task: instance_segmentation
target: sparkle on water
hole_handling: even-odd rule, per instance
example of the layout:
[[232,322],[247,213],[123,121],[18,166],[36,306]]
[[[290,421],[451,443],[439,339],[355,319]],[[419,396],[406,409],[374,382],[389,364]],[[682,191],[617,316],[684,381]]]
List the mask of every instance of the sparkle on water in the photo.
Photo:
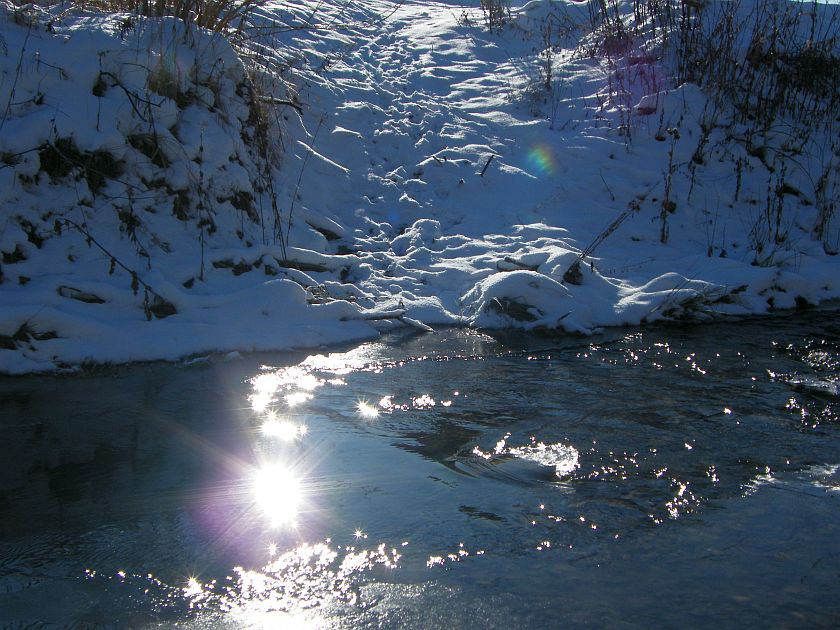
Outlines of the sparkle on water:
[[285,441],[290,442],[306,435],[308,430],[306,425],[300,424],[296,424],[287,420],[280,420],[275,416],[266,420],[262,426],[262,433],[268,437],[276,438]]
[[253,391],[248,397],[252,408],[255,412],[260,413],[268,410],[271,414],[271,406],[277,403],[281,395],[288,407],[297,406],[313,398],[312,391],[326,383],[303,366],[297,366],[275,369],[263,365],[263,372],[249,380]]
[[184,596],[189,598],[194,597],[199,595],[203,592],[203,588],[200,582],[194,577],[190,577],[187,582],[187,585],[184,589]]
[[289,394],[284,397],[286,402],[289,407],[294,407],[302,404],[313,398],[313,395],[305,391],[298,391]]
[[373,419],[379,416],[379,410],[375,407],[366,401],[362,400],[357,403],[357,410],[358,414],[364,418],[369,419]]

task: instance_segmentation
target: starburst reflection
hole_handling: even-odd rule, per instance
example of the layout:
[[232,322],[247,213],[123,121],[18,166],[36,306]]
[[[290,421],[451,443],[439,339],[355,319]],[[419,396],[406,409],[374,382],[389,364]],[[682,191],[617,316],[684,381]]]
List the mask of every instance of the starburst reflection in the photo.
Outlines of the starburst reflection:
[[200,595],[204,591],[201,584],[195,577],[191,577],[188,579],[187,586],[183,590],[185,597],[192,597]]
[[367,419],[373,419],[379,416],[379,412],[376,408],[366,401],[362,400],[357,402],[357,413],[363,417]]
[[271,525],[275,527],[283,525],[294,526],[296,522],[302,496],[299,480],[290,470],[279,464],[269,464],[259,469],[254,476],[253,487],[257,505],[263,510]]

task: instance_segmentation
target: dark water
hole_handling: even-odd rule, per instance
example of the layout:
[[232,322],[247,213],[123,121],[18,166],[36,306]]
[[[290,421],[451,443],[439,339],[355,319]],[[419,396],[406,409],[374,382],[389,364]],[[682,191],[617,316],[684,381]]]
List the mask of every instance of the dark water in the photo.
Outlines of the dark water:
[[394,337],[329,355],[266,355],[235,360],[119,367],[81,376],[0,379],[0,627],[226,627],[837,627],[840,623],[840,324],[835,313],[820,312],[726,324],[615,332],[597,339],[495,338],[464,330]]

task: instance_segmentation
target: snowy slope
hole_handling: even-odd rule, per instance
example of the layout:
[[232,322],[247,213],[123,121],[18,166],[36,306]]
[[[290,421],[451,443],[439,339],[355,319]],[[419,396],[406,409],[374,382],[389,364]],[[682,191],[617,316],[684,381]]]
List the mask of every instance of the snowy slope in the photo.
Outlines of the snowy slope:
[[[276,74],[254,80],[223,39],[175,24],[70,14],[48,29],[46,16],[16,20],[7,10],[0,18],[3,46],[0,106],[6,105],[0,135],[0,250],[3,254],[0,290],[0,371],[15,373],[90,362],[166,359],[217,351],[310,347],[368,337],[389,326],[412,324],[553,329],[578,333],[666,318],[758,313],[838,298],[837,222],[816,237],[815,173],[829,172],[832,196],[839,162],[830,132],[815,133],[796,161],[768,165],[762,154],[730,137],[734,125],[707,130],[709,100],[694,84],[677,85],[669,57],[641,36],[612,51],[589,28],[586,4],[535,0],[513,9],[505,26],[490,32],[476,3],[368,0],[337,5],[300,0],[266,5],[259,18],[297,27],[265,30],[248,44]],[[276,150],[259,153],[254,111],[262,112],[277,140]],[[71,136],[78,156],[66,173],[47,147]],[[98,180],[91,161],[104,150],[118,166]],[[763,138],[771,152],[782,133]],[[253,83],[276,104],[246,88]]]

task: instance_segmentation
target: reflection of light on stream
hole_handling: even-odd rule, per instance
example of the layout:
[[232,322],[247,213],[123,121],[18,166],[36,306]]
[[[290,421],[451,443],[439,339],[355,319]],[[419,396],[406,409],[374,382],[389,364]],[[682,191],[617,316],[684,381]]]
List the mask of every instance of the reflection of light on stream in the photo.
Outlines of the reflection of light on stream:
[[304,403],[313,398],[312,394],[302,391],[298,391],[287,395],[284,398],[286,403],[289,407],[293,407]]
[[532,437],[531,444],[518,447],[508,447],[507,441],[510,437],[509,433],[496,443],[493,452],[486,452],[477,446],[473,448],[472,454],[477,456],[484,460],[494,462],[503,461],[504,456],[512,456],[516,458],[533,462],[541,466],[554,469],[554,473],[558,479],[562,479],[573,472],[578,468],[580,456],[578,450],[573,446],[560,443],[550,444],[538,442]]
[[277,438],[281,440],[290,442],[305,435],[308,430],[305,424],[298,425],[286,420],[280,420],[275,416],[269,416],[263,424],[261,428],[263,434],[268,437]]
[[579,466],[579,453],[573,446],[562,444],[547,444],[540,442],[534,445],[510,448],[508,452],[513,456],[532,461],[544,466],[553,467],[558,478],[562,478],[574,471]]
[[264,367],[264,372],[253,377],[250,381],[253,391],[248,397],[253,410],[258,413],[262,413],[278,400],[278,393],[282,390],[288,391],[283,397],[288,406],[292,407],[303,403],[314,397],[310,393],[325,382],[304,368],[296,366],[277,369]]
[[202,584],[195,578],[190,578],[181,592],[192,609],[221,613],[238,625],[250,627],[323,627],[327,625],[314,609],[331,602],[355,605],[359,602],[358,584],[363,574],[378,566],[396,568],[402,555],[394,548],[388,548],[383,542],[374,549],[360,550],[352,546],[334,547],[327,541],[313,544],[304,543],[273,558],[259,570],[248,570],[242,567],[235,567],[231,576],[223,583]]
[[278,463],[264,466],[257,471],[254,478],[254,491],[258,505],[267,516],[272,526],[287,525],[294,525],[297,517],[302,495],[299,481],[293,473]]
[[381,372],[382,368],[381,363],[380,345],[375,343],[365,344],[346,352],[330,353],[326,355],[320,354],[311,355],[300,365],[302,367],[321,372],[328,372],[340,376],[349,374],[353,372],[368,371]]
[[[358,599],[357,585],[362,575],[376,566],[397,567],[401,554],[383,543],[370,550],[361,550],[352,545],[334,547],[328,539],[321,543],[305,543],[285,550],[275,541],[265,541],[269,564],[255,570],[236,566],[226,582],[202,584],[196,577],[190,577],[182,591],[192,609],[219,612],[236,624],[251,627],[324,627],[325,623],[312,609],[330,601],[355,605]],[[258,466],[251,476],[251,485],[255,503],[272,528],[295,528],[299,535],[307,530],[298,522],[307,481],[302,474],[307,453],[301,453],[308,430],[305,424],[287,414],[299,414],[298,408],[314,398],[313,391],[324,384],[343,385],[343,381],[321,379],[313,373],[312,364],[278,369],[266,367],[250,380],[249,403],[258,420],[259,432],[255,447],[258,459],[267,463]],[[361,417],[372,420],[380,415],[380,409],[365,400],[358,400],[356,410]],[[340,374],[353,370],[322,355],[309,360]],[[368,536],[360,527],[353,534],[355,543],[364,542]],[[294,468],[284,465],[290,448],[296,451]],[[359,358],[352,362],[356,370],[364,361]]]
[[358,414],[364,418],[369,419],[373,419],[379,416],[379,412],[376,408],[366,401],[362,400],[357,403],[357,410]]
[[[301,367],[292,367],[276,369],[263,367],[263,372],[249,380],[253,390],[249,397],[253,411],[263,416],[260,428],[263,436],[286,442],[293,442],[305,436],[308,430],[306,424],[298,424],[280,416],[275,406],[278,402],[278,391],[284,389],[290,392],[283,396],[287,406],[292,407],[304,403],[312,398],[311,391],[324,383],[314,375]],[[261,465],[253,475],[252,484],[257,504],[273,527],[284,525],[295,526],[302,497],[301,486],[302,479],[273,457],[265,457],[269,463]]]
[[275,393],[280,384],[280,379],[276,373],[264,373],[253,378],[251,382],[254,391],[249,397],[250,402],[252,407],[255,412],[262,412],[273,402]]

